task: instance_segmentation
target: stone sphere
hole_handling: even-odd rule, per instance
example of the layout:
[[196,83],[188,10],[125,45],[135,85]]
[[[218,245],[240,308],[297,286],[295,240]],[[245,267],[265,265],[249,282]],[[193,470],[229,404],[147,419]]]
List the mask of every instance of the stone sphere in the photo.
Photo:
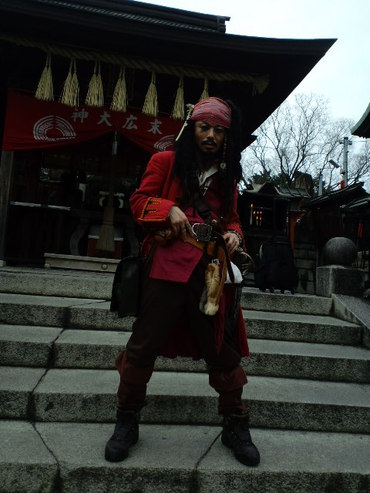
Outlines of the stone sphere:
[[355,261],[357,254],[357,248],[355,244],[351,239],[344,237],[333,237],[324,245],[323,252],[323,258],[325,265],[333,265],[350,266]]

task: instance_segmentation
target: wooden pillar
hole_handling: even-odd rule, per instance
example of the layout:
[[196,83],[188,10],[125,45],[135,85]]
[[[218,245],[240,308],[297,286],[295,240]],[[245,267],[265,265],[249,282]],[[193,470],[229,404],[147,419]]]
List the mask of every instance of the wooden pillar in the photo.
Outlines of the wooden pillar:
[[13,176],[14,151],[2,151],[0,166],[0,266],[5,265],[5,240],[10,194]]

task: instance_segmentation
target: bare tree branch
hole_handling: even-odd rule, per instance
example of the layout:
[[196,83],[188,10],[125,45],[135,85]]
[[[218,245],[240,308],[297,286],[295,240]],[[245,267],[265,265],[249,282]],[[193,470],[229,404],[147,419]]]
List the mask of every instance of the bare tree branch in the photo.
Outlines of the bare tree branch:
[[[338,162],[343,161],[343,147],[340,142],[344,136],[350,136],[350,129],[354,122],[345,119],[333,120],[329,117],[328,102],[323,96],[315,94],[306,95],[297,94],[293,103],[286,101],[261,125],[256,133],[257,139],[244,151],[242,162],[244,173],[247,181],[258,175],[264,179],[269,177],[291,186],[297,176],[301,173],[309,173],[317,182],[321,174],[327,187],[332,187],[340,182],[339,170],[335,170],[329,162],[333,159]],[[349,171],[348,182],[353,182],[365,179],[370,179],[369,145],[363,145],[363,151],[358,155],[351,156],[351,163]]]

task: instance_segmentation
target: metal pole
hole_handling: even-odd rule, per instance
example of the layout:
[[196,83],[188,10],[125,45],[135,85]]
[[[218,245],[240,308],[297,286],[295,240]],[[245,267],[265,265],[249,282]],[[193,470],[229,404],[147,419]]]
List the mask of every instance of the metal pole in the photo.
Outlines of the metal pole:
[[348,156],[349,150],[347,146],[352,145],[352,141],[350,141],[348,137],[344,137],[342,141],[339,142],[344,145],[343,156],[343,170],[341,171],[343,175],[344,185],[345,186],[347,186],[348,182]]
[[318,195],[321,196],[322,196],[323,192],[323,177],[321,172],[320,171],[319,178],[319,182]]

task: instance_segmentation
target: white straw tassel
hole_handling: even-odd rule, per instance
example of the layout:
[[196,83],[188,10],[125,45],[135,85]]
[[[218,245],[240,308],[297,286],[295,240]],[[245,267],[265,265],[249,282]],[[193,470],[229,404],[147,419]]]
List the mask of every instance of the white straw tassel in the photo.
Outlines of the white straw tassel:
[[63,91],[60,97],[60,102],[68,106],[75,107],[79,106],[79,85],[77,76],[76,63],[76,59],[71,59],[69,70],[67,77],[64,84]]
[[54,101],[52,73],[51,70],[51,54],[47,54],[46,63],[40,78],[36,92],[35,97],[40,100],[47,101]]
[[111,109],[114,111],[121,111],[126,112],[127,108],[127,93],[125,75],[125,67],[121,66],[119,76],[114,91],[111,104]]
[[152,72],[151,82],[148,89],[143,106],[142,111],[143,114],[146,114],[152,116],[157,116],[158,114],[158,102],[156,86],[156,77],[155,72]]
[[199,101],[203,101],[202,100],[209,97],[208,82],[208,78],[205,78],[204,81],[204,86],[203,91],[200,97]]
[[175,100],[171,116],[172,116],[173,119],[184,120],[185,116],[184,103],[184,93],[183,80],[183,76],[181,76],[179,80],[179,85],[177,91]]
[[91,106],[100,107],[104,106],[104,100],[103,87],[101,75],[100,70],[100,61],[95,62],[94,71],[93,75],[90,81],[88,90],[87,95],[85,100],[85,104]]

